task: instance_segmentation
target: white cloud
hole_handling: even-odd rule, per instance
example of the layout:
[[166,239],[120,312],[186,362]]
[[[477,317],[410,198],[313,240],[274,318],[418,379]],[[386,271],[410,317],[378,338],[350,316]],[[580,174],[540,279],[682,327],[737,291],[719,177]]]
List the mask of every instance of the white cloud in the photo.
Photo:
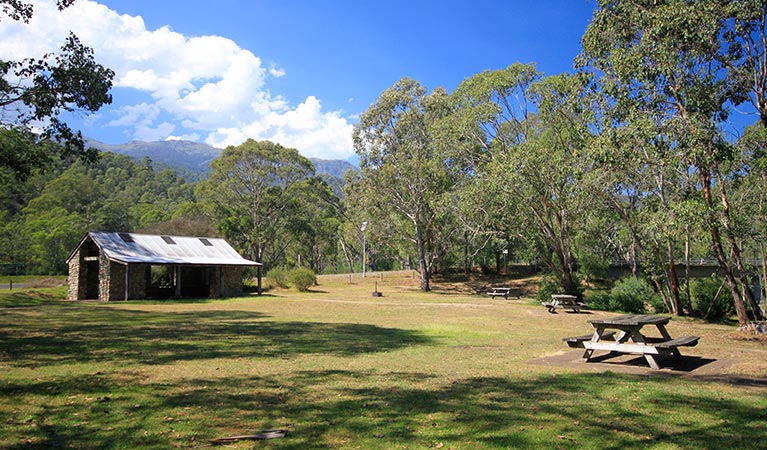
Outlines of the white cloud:
[[206,142],[211,145],[222,148],[230,145],[237,145],[249,137],[271,140],[285,146],[299,149],[304,156],[331,159],[346,159],[351,155],[353,126],[337,112],[322,112],[320,101],[316,97],[310,96],[296,108],[283,113],[273,112],[267,115],[264,120],[256,121],[242,127],[222,127],[208,137]]
[[270,67],[269,72],[273,77],[278,78],[283,77],[286,73],[284,69],[278,68],[277,69],[276,65],[272,64]]
[[26,25],[7,20],[0,22],[0,59],[19,59],[52,51],[63,41],[71,28],[86,45],[93,47],[98,61],[116,71],[115,86],[142,93],[148,98],[134,104],[116,105],[117,117],[107,122],[108,126],[129,127],[131,138],[149,140],[194,137],[215,145],[237,145],[248,138],[272,140],[297,149],[304,155],[328,158],[346,158],[352,155],[351,125],[340,113],[322,111],[320,100],[312,96],[293,108],[284,97],[270,93],[267,83],[269,76],[277,78],[286,76],[285,71],[273,64],[266,69],[258,57],[229,39],[219,36],[184,36],[168,26],[148,31],[142,18],[119,14],[94,1],[80,0],[63,12],[58,11],[53,0],[36,1],[33,19]]

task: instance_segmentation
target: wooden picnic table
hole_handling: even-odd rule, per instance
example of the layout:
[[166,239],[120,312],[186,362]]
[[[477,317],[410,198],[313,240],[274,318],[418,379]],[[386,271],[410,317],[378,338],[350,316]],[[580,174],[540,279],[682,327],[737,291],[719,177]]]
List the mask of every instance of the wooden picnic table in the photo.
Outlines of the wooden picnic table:
[[549,313],[556,313],[556,309],[562,308],[565,309],[569,309],[576,313],[580,312],[580,309],[585,308],[585,304],[577,301],[577,297],[573,295],[557,294],[552,294],[550,302],[542,302],[542,305],[546,307]]
[[[626,353],[631,354],[642,354],[652,369],[659,369],[660,367],[656,359],[656,355],[673,355],[677,360],[682,357],[677,347],[686,346],[695,346],[699,340],[699,336],[683,336],[675,339],[671,337],[665,326],[672,320],[670,316],[643,315],[621,315],[603,319],[589,320],[589,322],[594,328],[594,334],[562,339],[572,347],[586,348],[583,357],[583,361],[589,361],[595,350],[604,350],[614,354]],[[649,325],[655,326],[661,337],[649,337],[642,333],[642,328]]]
[[[512,288],[506,287],[491,287],[487,294],[493,298],[497,296],[503,296],[507,300],[511,294],[512,296]],[[519,298],[519,295],[513,295],[517,298]]]

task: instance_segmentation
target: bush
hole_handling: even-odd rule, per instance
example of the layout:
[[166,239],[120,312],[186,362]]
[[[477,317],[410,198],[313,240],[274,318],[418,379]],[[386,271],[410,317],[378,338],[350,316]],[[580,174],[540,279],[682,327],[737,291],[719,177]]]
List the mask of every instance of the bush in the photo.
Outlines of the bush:
[[699,317],[704,317],[708,311],[718,291],[722,287],[720,292],[716,303],[711,309],[707,319],[719,319],[728,317],[735,314],[734,307],[731,294],[727,286],[722,286],[722,278],[713,275],[712,277],[693,280],[690,285],[690,292],[692,307],[692,314]]
[[536,297],[537,301],[546,302],[551,300],[551,295],[558,294],[568,294],[575,295],[580,297],[582,293],[582,289],[580,285],[580,280],[576,277],[574,281],[576,288],[576,292],[563,292],[563,289],[558,278],[551,274],[547,274],[542,277],[540,286]]
[[665,314],[670,313],[663,299],[660,295],[656,293],[650,300],[650,307],[653,312],[659,314]]
[[270,286],[278,287],[283,289],[289,287],[288,276],[288,271],[283,268],[277,267],[269,270],[266,275],[266,279]]
[[559,282],[557,278],[551,275],[544,275],[541,280],[541,283],[536,297],[537,301],[546,302],[551,300],[551,295],[556,294],[562,294],[562,289]]
[[307,291],[309,287],[316,284],[316,277],[315,273],[311,270],[307,268],[299,268],[291,270],[288,274],[288,277],[292,285],[302,292]]
[[641,279],[632,277],[628,277],[617,281],[609,295],[609,310],[614,311],[622,311],[630,313],[646,313],[646,308],[645,303],[650,302],[655,292],[648,283]]
[[606,292],[594,292],[589,294],[586,300],[589,308],[599,310],[610,310],[610,294]]
[[592,282],[606,277],[609,270],[610,264],[607,259],[598,256],[587,254],[583,254],[579,259],[580,267],[578,271],[579,276],[588,282]]

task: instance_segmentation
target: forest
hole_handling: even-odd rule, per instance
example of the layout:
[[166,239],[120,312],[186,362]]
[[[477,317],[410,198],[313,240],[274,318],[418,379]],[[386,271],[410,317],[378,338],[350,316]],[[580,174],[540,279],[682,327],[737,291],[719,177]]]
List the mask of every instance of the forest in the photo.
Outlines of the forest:
[[[540,266],[563,292],[580,293],[582,281],[602,278],[611,264],[624,264],[650,284],[668,312],[680,314],[689,309],[690,284],[684,268],[699,260],[715,261],[740,322],[764,318],[758,302],[764,298],[767,186],[767,75],[764,2],[600,2],[582,41],[575,73],[548,75],[538,72],[534,64],[515,63],[506,68],[470,75],[451,93],[405,77],[390,87],[361,115],[352,139],[361,164],[359,173],[348,172],[342,192],[335,192],[298,151],[273,142],[252,140],[227,148],[212,164],[209,178],[189,183],[172,170],[153,171],[152,162],[103,152],[99,158],[59,158],[46,168],[22,177],[4,165],[0,180],[3,196],[0,248],[5,263],[19,264],[28,273],[64,273],[67,254],[88,230],[224,236],[247,257],[264,263],[266,268],[306,266],[319,273],[360,271],[363,243],[371,269],[413,268],[421,274],[421,289],[428,292],[432,275],[447,270],[498,272],[510,261]],[[753,110],[753,120],[738,133],[730,132],[738,108]],[[4,148],[16,129],[2,130]]]

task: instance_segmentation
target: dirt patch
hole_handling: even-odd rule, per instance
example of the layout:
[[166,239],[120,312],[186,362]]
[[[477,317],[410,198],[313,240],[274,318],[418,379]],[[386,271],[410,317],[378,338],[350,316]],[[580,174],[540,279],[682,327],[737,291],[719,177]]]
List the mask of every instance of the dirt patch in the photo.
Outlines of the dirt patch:
[[522,274],[513,272],[506,275],[489,275],[473,273],[469,274],[439,274],[434,277],[433,289],[444,292],[471,295],[484,295],[493,287],[508,287],[512,289],[512,296],[531,297],[536,294],[540,281],[540,276],[533,274]]

